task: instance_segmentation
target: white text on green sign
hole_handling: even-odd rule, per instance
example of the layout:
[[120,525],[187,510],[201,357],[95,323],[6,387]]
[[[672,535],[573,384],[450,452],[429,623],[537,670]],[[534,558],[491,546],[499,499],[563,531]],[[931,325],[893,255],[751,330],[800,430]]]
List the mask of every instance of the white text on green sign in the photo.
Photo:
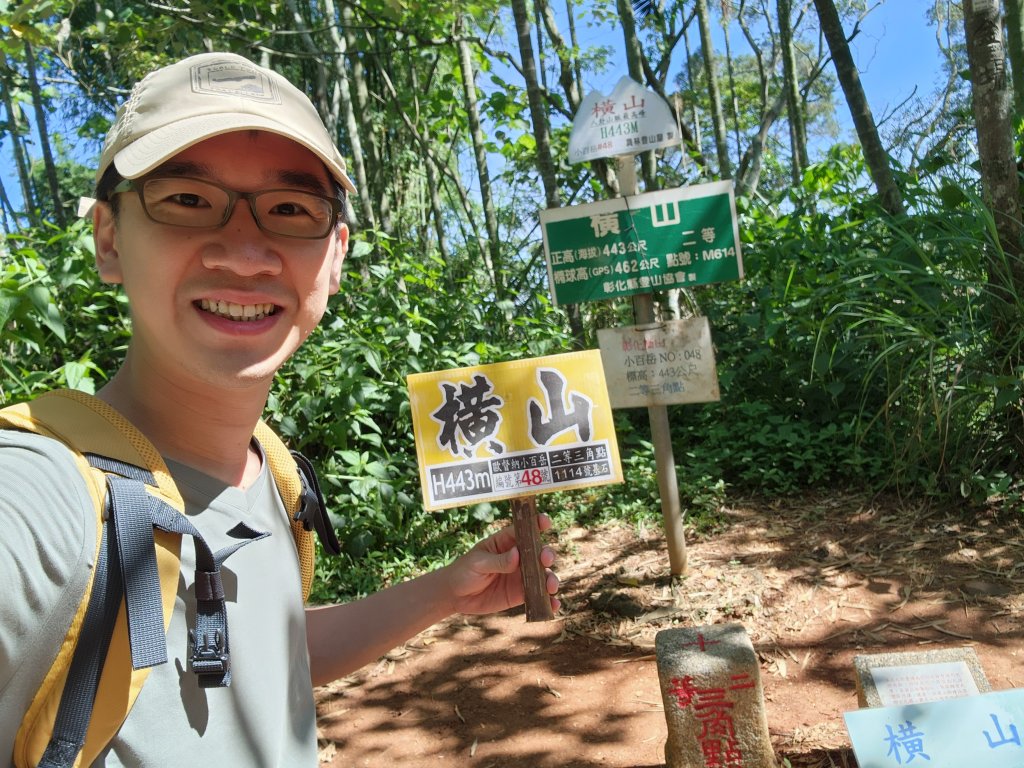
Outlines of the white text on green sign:
[[540,215],[553,298],[560,305],[583,302],[742,278],[742,263],[732,183],[725,181],[608,200],[584,205],[542,211]]

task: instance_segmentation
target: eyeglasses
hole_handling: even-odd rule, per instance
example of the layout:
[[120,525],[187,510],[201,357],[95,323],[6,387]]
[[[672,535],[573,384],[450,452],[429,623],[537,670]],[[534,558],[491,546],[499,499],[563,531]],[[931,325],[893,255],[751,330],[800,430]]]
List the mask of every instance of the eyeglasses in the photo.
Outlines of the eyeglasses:
[[253,192],[242,192],[229,189],[209,181],[186,177],[149,177],[135,180],[125,180],[112,189],[113,194],[135,191],[148,218],[157,223],[193,228],[221,228],[229,220],[239,199],[246,199],[258,227],[265,232],[292,238],[322,239],[328,236],[342,212],[341,200],[314,193],[291,189],[276,189]]

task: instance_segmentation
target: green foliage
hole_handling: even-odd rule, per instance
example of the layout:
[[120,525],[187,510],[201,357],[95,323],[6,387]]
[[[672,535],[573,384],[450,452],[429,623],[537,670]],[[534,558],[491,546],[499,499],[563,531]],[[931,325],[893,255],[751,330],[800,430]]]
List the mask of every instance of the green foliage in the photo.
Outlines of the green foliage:
[[63,231],[49,224],[38,230],[26,230],[6,238],[0,248],[0,337],[3,377],[0,387],[0,403],[24,399],[39,391],[64,385],[92,393],[104,377],[112,373],[123,353],[127,339],[127,309],[119,292],[100,283],[94,271],[91,233],[85,222],[76,221]]
[[[317,600],[360,595],[452,558],[507,512],[498,504],[426,515],[422,508],[405,380],[408,374],[561,352],[570,346],[564,315],[549,304],[537,229],[537,150],[523,80],[501,61],[518,57],[500,32],[508,8],[489,1],[449,8],[397,0],[338,7],[355,21],[345,54],[338,51],[338,21],[323,4],[273,5],[204,0],[184,14],[137,2],[0,4],[8,91],[25,107],[25,39],[35,46],[47,89],[44,107],[63,116],[67,152],[59,152],[62,200],[74,200],[88,184],[73,136],[95,144],[132,81],[164,60],[211,47],[269,59],[329,112],[343,71],[352,77],[353,97],[369,99],[359,115],[369,194],[381,232],[363,232],[322,325],[277,378],[266,415],[290,443],[316,462],[346,554],[320,564]],[[691,530],[714,529],[727,493],[784,494],[850,484],[973,502],[995,499],[1020,508],[1024,386],[1019,259],[1001,251],[963,152],[970,111],[948,111],[933,132],[940,142],[912,173],[895,169],[910,215],[894,222],[879,210],[859,151],[839,144],[790,188],[787,125],[779,119],[766,137],[758,200],[739,200],[746,277],[743,282],[702,287],[686,297],[712,320],[722,401],[669,409],[681,500]],[[21,230],[0,245],[1,403],[62,384],[92,391],[115,369],[127,343],[129,322],[124,298],[96,279],[87,227],[78,221],[63,231],[46,224]],[[646,413],[639,408],[615,414],[626,483],[539,498],[561,526],[621,521],[638,526],[660,526],[661,504]],[[466,108],[451,33],[471,39],[504,255],[497,269],[510,299],[496,302],[481,254],[482,215],[466,135]],[[756,132],[779,83],[751,57],[738,56],[731,73],[741,142]],[[597,164],[561,164],[557,171],[561,198],[571,204],[606,196]],[[808,92],[811,134],[830,131],[834,88],[826,70]],[[628,301],[586,305],[584,331],[592,346],[597,329],[631,323]],[[553,158],[565,158],[569,133],[563,96],[548,78]],[[580,27],[618,25],[615,3],[599,0],[577,15]],[[672,156],[661,161],[661,185],[692,182],[701,170]],[[676,80],[688,105],[706,99],[703,67]],[[604,69],[610,47],[571,52],[586,76]],[[439,256],[430,193],[436,191],[448,250]],[[343,113],[331,114],[346,157],[352,154]],[[644,27],[646,50],[662,52],[654,23]],[[759,44],[771,50],[770,25],[752,25]],[[435,191],[427,188],[426,162],[433,161]],[[28,179],[43,188],[37,165]],[[356,64],[367,74],[358,91]],[[747,7],[748,22],[763,12]]]
[[891,464],[889,483],[901,489],[919,490],[979,503],[1012,490],[1006,479],[1020,470],[1019,450],[1024,392],[1024,343],[1020,321],[1024,308],[1020,295],[1006,289],[995,276],[1020,259],[1001,251],[990,216],[978,198],[969,192],[959,206],[943,205],[888,225],[889,250],[871,263],[850,263],[834,298],[835,304],[822,327],[821,350],[829,369],[856,364],[862,371],[860,437],[881,440],[889,449]]
[[741,205],[748,278],[743,285],[715,287],[706,303],[718,348],[722,402],[674,424],[674,437],[713,464],[727,484],[758,491],[781,493],[838,483],[864,485],[979,502],[996,495],[1011,499],[1021,489],[1010,479],[1018,468],[1022,389],[1021,298],[992,280],[997,273],[1011,274],[1015,261],[999,249],[990,217],[967,183],[936,174],[928,188],[908,175],[903,180],[916,214],[894,222],[874,206],[858,152],[837,146],[826,161],[807,170],[802,186],[778,202],[783,213]]

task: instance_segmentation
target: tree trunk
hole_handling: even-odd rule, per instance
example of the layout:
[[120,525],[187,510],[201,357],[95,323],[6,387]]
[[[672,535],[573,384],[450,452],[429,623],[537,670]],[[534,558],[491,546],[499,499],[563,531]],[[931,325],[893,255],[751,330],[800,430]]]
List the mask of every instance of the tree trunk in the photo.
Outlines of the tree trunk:
[[696,7],[710,100],[720,177],[724,179],[732,179],[732,171],[729,153],[726,126],[714,60],[714,48],[710,30],[710,21],[706,0],[696,0]]
[[725,15],[731,7],[727,2],[723,2],[722,8],[723,16],[723,34],[727,67],[730,107],[733,119],[733,133],[738,153],[742,145],[739,122],[739,107],[737,95],[733,58],[731,54],[731,44],[728,29],[729,17]]
[[0,177],[0,222],[2,222],[2,231],[7,234],[11,234],[16,230],[17,224],[17,215],[12,205],[3,182],[3,177]]
[[870,174],[876,186],[882,207],[891,215],[899,215],[905,212],[901,193],[894,180],[887,153],[882,144],[842,27],[838,12],[833,0],[814,0],[822,31],[825,37],[836,69],[837,75],[845,96]]
[[[575,19],[574,0],[566,0],[566,11],[567,19],[570,35],[570,40],[573,51],[579,51],[579,42],[577,37]],[[574,56],[574,68],[576,81],[580,86],[581,96],[582,94],[582,83],[583,83],[581,62],[578,56]]]
[[496,299],[502,302],[505,298],[505,291],[501,274],[501,242],[499,238],[498,225],[491,192],[486,145],[478,109],[475,77],[470,47],[464,36],[460,35],[458,45],[459,59],[465,103],[476,164],[487,235],[487,251],[484,255],[488,271],[491,277]]
[[[537,153],[537,163],[545,194],[546,207],[551,208],[560,207],[561,203],[558,193],[557,179],[551,150],[550,135],[544,103],[538,80],[531,36],[530,21],[527,13],[526,0],[511,0],[517,35],[523,75],[525,80]],[[575,347],[582,350],[585,346],[584,331],[579,306],[571,303],[566,309]]]
[[550,135],[543,95],[539,82],[531,35],[531,24],[527,13],[526,0],[512,0],[512,6],[515,22],[522,69],[526,87],[534,136],[536,140],[538,169],[541,176],[547,208],[560,206],[555,168],[551,152]]
[[976,124],[983,196],[992,213],[1001,245],[1014,267],[1005,277],[1009,281],[1005,288],[1020,296],[1024,290],[1024,276],[1021,272],[1021,219],[1020,188],[1014,155],[1014,140],[1009,88],[1001,30],[999,0],[964,0],[964,19],[972,86],[972,101]]
[[1022,13],[1022,0],[1004,0],[1005,16],[1005,23],[1007,31],[1007,45],[1011,67],[1014,111],[1017,118],[1024,117],[1024,26],[1024,13]]
[[[348,72],[347,55],[348,47],[346,37],[340,33],[336,25],[330,25],[329,32],[335,48],[335,64],[336,79],[335,86],[345,127],[347,143],[351,150],[352,160],[352,172],[360,205],[360,210],[365,220],[365,225],[372,229],[376,229],[377,223],[371,196],[363,154],[363,148],[360,127],[353,101],[352,90]],[[324,0],[326,19],[337,19],[337,11],[333,0]]]
[[22,123],[20,109],[16,106],[12,94],[12,84],[16,74],[16,70],[7,64],[5,56],[4,78],[0,82],[0,92],[2,96],[4,108],[8,117],[7,124],[7,133],[10,137],[19,179],[22,198],[22,210],[32,225],[37,224],[37,207],[34,197],[29,164],[23,145]]
[[[445,227],[443,206],[441,197],[442,181],[439,175],[438,162],[432,149],[431,142],[425,141],[421,132],[413,126],[411,131],[416,142],[423,150],[423,167],[426,178],[429,203],[430,222],[436,234],[439,253],[445,264],[451,266],[452,256]],[[410,79],[414,94],[423,93],[415,67],[410,67]],[[417,94],[414,105],[414,114],[419,115],[421,111]],[[403,110],[403,117],[411,124],[409,117]],[[449,279],[453,276],[450,270],[446,272]]]
[[779,93],[763,114],[758,133],[752,139],[740,163],[736,186],[736,195],[745,197],[753,195],[756,191],[763,164],[763,158],[769,132],[772,125],[781,115],[785,107],[785,93]]
[[352,90],[355,113],[364,152],[368,192],[376,208],[378,225],[383,232],[391,235],[393,228],[390,199],[387,187],[388,172],[383,163],[384,152],[380,144],[382,137],[374,130],[371,117],[376,111],[371,104],[364,65],[356,44],[355,29],[359,28],[350,5],[344,4],[341,8],[342,23],[350,64],[350,85]]
[[[582,99],[580,80],[575,76],[578,68],[574,69],[573,62],[572,50],[567,47],[564,39],[559,32],[554,14],[547,0],[535,0],[535,5],[559,62],[559,82],[566,97],[571,112],[574,116]],[[570,6],[570,22],[572,18]]]
[[66,219],[63,201],[61,197],[56,168],[49,139],[47,119],[43,104],[43,99],[36,72],[35,61],[35,54],[27,38],[24,42],[28,80],[34,106],[36,127],[40,140],[40,147],[44,164],[44,171],[51,199],[55,219],[58,225],[62,227],[66,226]]
[[794,186],[799,185],[803,171],[809,164],[805,126],[797,72],[791,15],[791,0],[777,0],[777,11],[783,62],[784,84],[791,141],[791,167]]

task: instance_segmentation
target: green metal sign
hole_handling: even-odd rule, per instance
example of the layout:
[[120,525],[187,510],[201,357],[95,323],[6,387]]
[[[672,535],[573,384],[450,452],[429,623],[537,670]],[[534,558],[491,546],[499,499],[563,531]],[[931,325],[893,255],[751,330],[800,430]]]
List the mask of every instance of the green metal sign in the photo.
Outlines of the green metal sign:
[[577,206],[545,210],[540,213],[551,290],[555,303],[561,305],[739,279],[743,276],[732,182],[724,181],[613,199]]

